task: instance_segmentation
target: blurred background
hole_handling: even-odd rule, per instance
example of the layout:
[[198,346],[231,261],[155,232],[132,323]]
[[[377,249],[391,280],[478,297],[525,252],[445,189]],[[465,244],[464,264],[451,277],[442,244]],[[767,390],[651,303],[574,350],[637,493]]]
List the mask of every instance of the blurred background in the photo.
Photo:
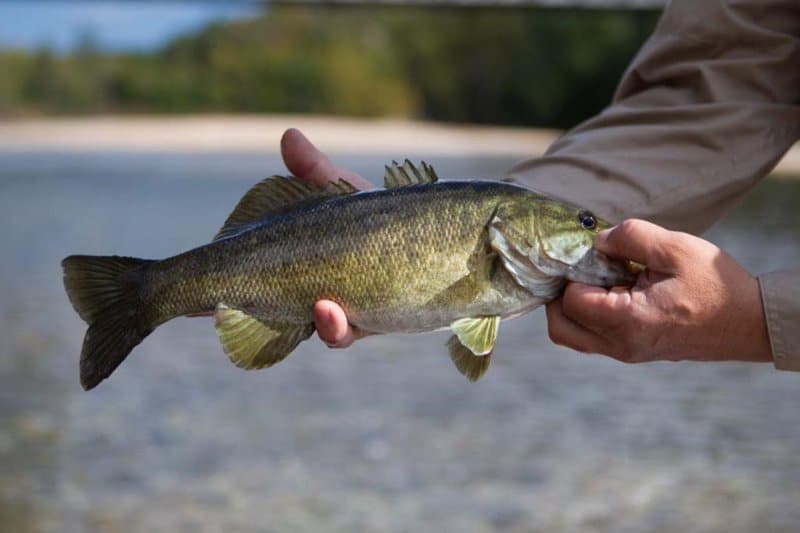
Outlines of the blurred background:
[[[7,1],[0,3],[0,378],[0,531],[727,531],[797,531],[800,526],[800,427],[796,420],[800,377],[762,365],[681,363],[632,366],[555,347],[549,342],[542,310],[503,325],[492,367],[480,384],[467,383],[452,366],[443,347],[447,333],[369,337],[347,350],[331,351],[312,338],[278,367],[246,374],[226,361],[209,319],[175,319],[150,336],[108,381],[88,394],[79,388],[77,362],[85,326],[74,313],[61,286],[60,259],[72,253],[163,257],[207,242],[248,187],[266,175],[284,172],[277,145],[283,129],[298,125],[340,164],[379,184],[384,161],[405,158],[429,160],[444,177],[501,178],[515,161],[540,154],[559,132],[598,112],[609,102],[618,78],[657,22],[660,2],[553,1],[525,6],[281,5],[257,2]],[[797,156],[789,156],[740,208],[706,235],[755,273],[800,264],[800,232],[790,216],[800,201]]]

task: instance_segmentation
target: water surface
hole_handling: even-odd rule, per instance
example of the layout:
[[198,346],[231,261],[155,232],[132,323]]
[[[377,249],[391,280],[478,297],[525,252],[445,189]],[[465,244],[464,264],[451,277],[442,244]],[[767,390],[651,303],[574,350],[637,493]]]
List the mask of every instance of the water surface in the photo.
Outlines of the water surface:
[[[70,253],[117,254],[159,258],[209,241],[240,196],[259,178],[283,169],[278,158],[234,155],[19,154],[0,156],[0,487],[0,521],[8,531],[570,531],[794,531],[800,523],[800,375],[778,372],[766,365],[673,363],[632,366],[551,346],[542,310],[503,325],[491,370],[479,384],[469,384],[453,368],[443,347],[447,333],[367,338],[349,350],[329,351],[313,338],[278,366],[261,372],[243,372],[227,362],[209,319],[178,319],[151,334],[111,378],[89,394],[80,390],[76,365],[85,326],[72,310],[61,286],[60,260]],[[758,188],[741,208],[708,235],[754,273],[800,264],[800,231],[793,216],[800,201],[800,181],[769,181]],[[499,176],[513,161],[498,159],[464,160],[432,159],[441,176]],[[348,166],[377,182],[383,158],[346,158]]]

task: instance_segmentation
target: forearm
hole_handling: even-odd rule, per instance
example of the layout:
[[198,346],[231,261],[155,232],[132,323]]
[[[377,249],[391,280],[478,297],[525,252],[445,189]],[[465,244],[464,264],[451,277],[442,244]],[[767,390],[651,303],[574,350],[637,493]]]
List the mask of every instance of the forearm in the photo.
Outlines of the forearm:
[[645,218],[668,228],[700,233],[731,209],[776,163],[800,135],[800,6],[795,2],[766,1],[738,3],[735,8],[720,0],[681,0],[670,3],[656,30],[626,72],[610,107],[599,115],[578,126],[553,144],[544,157],[521,162],[512,169],[511,175],[524,185],[589,207],[602,216],[615,222],[632,217]]
[[[668,5],[655,31],[625,73],[610,108],[572,130],[552,145],[544,157],[521,162],[513,168],[510,175],[529,187],[584,205],[614,223],[630,217],[644,218],[671,229],[700,233],[738,204],[757,182],[765,177],[800,135],[800,4],[791,0],[716,1],[675,0]],[[759,276],[763,309],[776,367],[800,371],[800,269]]]

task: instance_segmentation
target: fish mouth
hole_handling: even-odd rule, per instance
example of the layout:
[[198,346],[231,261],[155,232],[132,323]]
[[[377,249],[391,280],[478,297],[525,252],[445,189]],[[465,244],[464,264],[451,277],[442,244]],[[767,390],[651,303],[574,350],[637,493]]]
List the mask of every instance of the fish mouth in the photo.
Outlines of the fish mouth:
[[644,269],[641,265],[628,261],[623,261],[612,259],[592,247],[578,262],[568,268],[565,277],[571,281],[604,287],[621,286],[630,286],[634,284],[638,276]]
[[575,263],[569,263],[549,255],[540,238],[538,241],[537,252],[529,255],[531,262],[541,274],[547,276],[564,278],[570,281],[605,287],[620,286],[630,286],[634,284],[639,274],[645,267],[629,261],[621,261],[612,259],[592,247]]

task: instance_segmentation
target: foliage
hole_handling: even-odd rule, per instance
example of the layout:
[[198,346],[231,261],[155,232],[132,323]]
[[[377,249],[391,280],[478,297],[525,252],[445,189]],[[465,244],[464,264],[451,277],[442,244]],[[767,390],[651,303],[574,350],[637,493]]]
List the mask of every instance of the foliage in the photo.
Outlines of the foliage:
[[176,39],[160,50],[146,54],[102,54],[88,36],[71,56],[56,56],[44,49],[35,53],[7,52],[0,54],[0,113],[193,112],[284,112],[341,114],[355,116],[401,116],[449,121],[518,124],[560,127],[570,126],[605,106],[623,69],[655,24],[654,13],[526,9],[317,8],[287,7],[273,9],[256,19],[209,26],[201,32]]

